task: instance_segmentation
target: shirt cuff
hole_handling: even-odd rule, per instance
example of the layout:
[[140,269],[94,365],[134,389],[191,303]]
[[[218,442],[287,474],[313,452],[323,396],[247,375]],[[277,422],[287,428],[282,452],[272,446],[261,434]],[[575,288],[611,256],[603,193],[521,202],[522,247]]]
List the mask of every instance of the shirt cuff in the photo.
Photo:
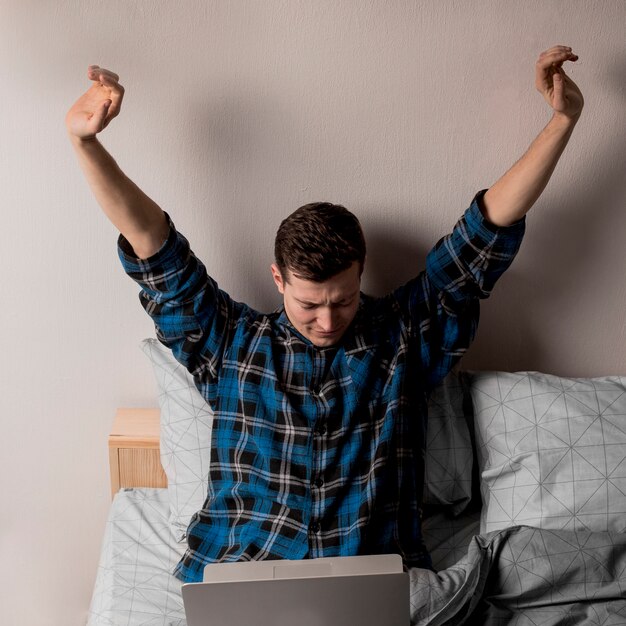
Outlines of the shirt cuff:
[[489,221],[484,215],[480,207],[483,197],[488,189],[483,189],[476,194],[470,206],[465,214],[465,220],[469,230],[477,235],[486,242],[494,240],[494,236],[514,239],[518,239],[522,237],[525,230],[526,216],[508,226],[498,226]]
[[179,256],[177,253],[178,249],[181,244],[179,234],[176,230],[173,222],[168,213],[164,211],[165,216],[169,225],[169,231],[166,239],[161,246],[158,251],[146,259],[142,259],[138,257],[129,241],[120,233],[117,243],[118,247],[118,255],[125,270],[130,271],[136,270],[146,271],[156,266],[160,266],[167,263],[171,259]]

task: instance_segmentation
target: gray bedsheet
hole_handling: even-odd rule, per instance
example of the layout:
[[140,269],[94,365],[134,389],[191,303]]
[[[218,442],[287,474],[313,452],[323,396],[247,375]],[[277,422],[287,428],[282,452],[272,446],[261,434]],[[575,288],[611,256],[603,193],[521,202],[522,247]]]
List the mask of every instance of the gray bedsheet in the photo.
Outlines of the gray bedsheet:
[[[582,533],[542,530],[521,526],[472,538],[472,528],[477,529],[477,519],[451,521],[443,517],[431,519],[426,525],[440,567],[450,562],[449,556],[461,555],[460,560],[437,573],[421,570],[411,570],[411,612],[414,623],[438,625],[557,625],[626,624],[626,534]],[[164,489],[134,489],[120,492],[113,502],[102,549],[101,560],[89,615],[89,626],[185,626],[179,582],[170,573],[186,547],[177,541],[168,521],[168,501]]]
[[466,556],[456,564],[437,573],[417,569],[411,570],[411,614],[413,623],[434,625],[482,624],[487,625],[555,625],[626,624],[626,534],[541,530],[524,526],[515,527],[472,538]]

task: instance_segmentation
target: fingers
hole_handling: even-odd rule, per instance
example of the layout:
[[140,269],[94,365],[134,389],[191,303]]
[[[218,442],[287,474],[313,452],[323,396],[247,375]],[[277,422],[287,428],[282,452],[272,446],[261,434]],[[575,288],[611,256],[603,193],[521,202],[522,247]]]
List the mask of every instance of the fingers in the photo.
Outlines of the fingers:
[[571,48],[564,46],[555,46],[541,53],[536,63],[537,72],[545,72],[552,67],[559,67],[566,61],[575,61],[579,59],[578,55],[574,54]]
[[535,87],[541,92],[545,92],[553,88],[553,77],[559,72],[561,77],[565,79],[565,74],[562,68],[563,63],[567,61],[575,62],[579,57],[567,46],[557,45],[541,53],[536,63],[535,80]]
[[119,77],[116,73],[96,65],[88,67],[88,77],[95,82],[99,82],[116,94],[121,95],[124,93],[124,88],[119,83]]
[[564,78],[562,74],[562,70],[558,69],[553,73],[553,108],[558,111],[562,111],[565,107],[564,88]]
[[88,68],[88,76],[93,80],[99,80],[99,75],[102,74],[106,75],[116,81],[119,81],[119,75],[111,71],[101,67],[97,65],[90,65]]
[[540,58],[546,55],[549,55],[560,52],[572,52],[572,48],[568,46],[560,45],[556,45],[549,48],[550,49],[544,51],[540,54]]
[[548,49],[540,54],[536,64],[535,86],[554,111],[561,113],[573,119],[579,115],[584,104],[583,96],[575,83],[568,77],[563,68],[563,64],[568,61],[575,62],[579,57],[567,46],[558,45]]
[[125,89],[119,83],[119,75],[111,71],[96,65],[90,65],[88,69],[88,77],[95,82],[98,82],[109,91],[110,103],[106,112],[106,116],[103,127],[105,127],[113,118],[119,114]]
[[94,113],[90,120],[90,124],[93,129],[93,133],[97,133],[105,128],[108,122],[106,118],[107,118],[107,111],[109,110],[111,102],[110,100],[106,100]]

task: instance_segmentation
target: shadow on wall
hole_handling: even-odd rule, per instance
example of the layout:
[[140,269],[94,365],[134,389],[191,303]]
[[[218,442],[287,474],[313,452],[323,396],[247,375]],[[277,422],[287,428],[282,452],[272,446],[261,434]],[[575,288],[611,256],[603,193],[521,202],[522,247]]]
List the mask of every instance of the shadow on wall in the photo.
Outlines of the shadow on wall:
[[[512,268],[494,292],[499,302],[497,315],[485,305],[478,338],[466,365],[473,369],[538,370],[566,375],[585,375],[585,363],[562,363],[562,354],[554,354],[545,347],[555,344],[550,340],[553,334],[558,335],[561,343],[567,339],[567,327],[585,325],[585,331],[592,335],[597,327],[594,318],[581,319],[584,311],[605,305],[612,293],[601,293],[601,286],[624,283],[624,263],[620,266],[608,260],[621,252],[610,248],[606,241],[606,234],[613,226],[626,233],[626,220],[623,209],[624,195],[624,178],[623,165],[626,161],[626,146],[617,138],[599,152],[581,159],[574,188],[569,190],[558,206],[541,205],[541,217],[534,218],[541,224],[529,236],[540,240],[535,247],[535,254],[529,264],[530,271],[523,275]],[[589,345],[572,335],[568,340],[583,345]],[[590,166],[590,161],[603,164],[602,169]],[[598,268],[604,268],[605,272],[600,278],[597,274]]]
[[[597,321],[587,313],[611,304],[611,284],[624,289],[624,263],[615,265],[614,259],[624,255],[622,239],[618,236],[607,242],[607,232],[626,233],[626,215],[623,209],[625,198],[623,165],[626,161],[626,145],[623,141],[623,128],[595,153],[585,153],[583,146],[570,146],[582,154],[571,187],[559,197],[558,203],[541,200],[529,215],[527,235],[521,251],[532,242],[534,255],[524,259],[524,270],[515,262],[496,286],[490,299],[481,303],[481,317],[477,338],[461,364],[465,369],[534,370],[574,376],[588,376],[586,361],[564,362],[562,345],[571,343],[582,346],[578,353],[583,353],[597,327]],[[366,290],[373,295],[382,295],[411,278],[424,267],[426,255],[434,241],[418,247],[413,239],[404,238],[398,234],[369,228],[368,233],[369,256],[368,260]],[[623,72],[612,71],[622,98],[626,97],[622,82],[616,78],[626,73],[626,63],[622,63]],[[572,336],[583,327],[586,337]],[[598,277],[598,268],[603,268],[604,274]]]
[[[567,151],[576,150],[578,166],[571,179],[571,185],[555,204],[547,204],[543,198],[529,215],[528,232],[522,250],[534,239],[534,254],[523,273],[516,270],[515,262],[495,289],[491,299],[497,299],[497,308],[488,303],[483,307],[477,340],[462,365],[468,369],[537,370],[575,376],[590,375],[585,362],[564,363],[562,349],[552,350],[552,346],[566,343],[582,346],[576,353],[583,353],[597,327],[592,311],[611,305],[612,290],[606,286],[615,285],[623,290],[626,259],[616,265],[614,259],[624,256],[623,237],[614,237],[607,242],[607,233],[626,233],[624,170],[626,158],[625,128],[615,128],[615,119],[602,119],[603,126],[612,130],[605,135],[611,139],[594,152],[576,143],[576,132]],[[623,106],[626,102],[626,55],[606,69],[606,84],[613,88]],[[579,126],[584,127],[586,118],[593,118],[594,95],[589,92]],[[573,335],[575,329],[579,332],[582,325],[588,338]],[[598,276],[598,268],[603,268],[602,276]]]
[[[284,136],[294,137],[292,133],[285,133],[284,127],[290,124],[288,112],[281,111],[278,103],[256,97],[242,88],[241,92],[212,93],[202,102],[191,103],[185,115],[195,122],[180,130],[185,134],[189,149],[187,153],[192,169],[197,170],[198,163],[202,164],[201,170],[209,173],[206,181],[200,181],[210,199],[203,204],[203,228],[211,233],[210,242],[204,242],[205,250],[199,248],[197,252],[200,258],[226,257],[233,260],[226,264],[226,272],[216,278],[228,292],[231,285],[237,284],[237,294],[230,294],[237,299],[243,299],[260,310],[269,311],[275,309],[279,302],[269,268],[273,255],[274,237],[281,220],[298,206],[284,207],[283,211],[266,211],[273,196],[285,197],[284,180],[291,177],[290,171],[294,166],[293,152],[297,148],[293,143],[285,144]],[[260,245],[268,263],[258,263]],[[213,256],[203,253],[208,249]]]
[[366,293],[373,296],[383,296],[410,280],[425,268],[426,256],[430,248],[417,244],[413,237],[403,237],[399,234],[379,229],[368,228],[365,234],[368,249],[362,289]]
[[[520,271],[516,262],[497,285],[491,298],[483,303],[477,340],[462,365],[474,369],[533,370],[569,374],[559,349],[553,352],[552,345],[563,345],[568,323],[578,329],[587,322],[578,318],[581,303],[602,301],[596,268],[606,268],[603,285],[615,274],[615,281],[623,281],[623,267],[616,267],[603,259],[615,258],[616,251],[606,246],[605,237],[612,224],[626,228],[620,197],[624,192],[623,165],[626,161],[626,145],[623,141],[624,129],[613,129],[610,142],[591,154],[573,140],[567,150],[576,150],[581,157],[570,186],[552,206],[546,203],[547,194],[529,216],[528,234],[521,250],[532,241],[534,256],[525,258],[526,267]],[[306,169],[298,160],[306,153],[301,144],[302,136],[296,127],[286,133],[283,128],[293,122],[288,113],[243,92],[208,96],[207,101],[191,109],[188,114],[201,122],[193,124],[190,159],[207,164],[206,170],[211,172],[211,194],[215,201],[206,206],[220,206],[220,219],[215,221],[209,213],[206,218],[224,254],[233,254],[232,233],[238,233],[240,250],[258,249],[258,240],[267,240],[268,258],[271,258],[273,239],[280,220],[296,207],[286,207],[282,217],[261,215],[274,189],[279,189],[283,180],[298,180]],[[435,241],[422,242],[383,227],[365,227],[368,251],[363,290],[373,295],[383,295],[412,278],[424,268],[426,254]],[[279,302],[265,264],[245,261],[229,266],[259,309],[272,310]],[[626,57],[607,71],[617,92],[625,100]],[[592,96],[587,97],[587,110],[592,107]],[[594,333],[594,327],[590,320],[587,332]],[[585,124],[585,111],[580,124]]]

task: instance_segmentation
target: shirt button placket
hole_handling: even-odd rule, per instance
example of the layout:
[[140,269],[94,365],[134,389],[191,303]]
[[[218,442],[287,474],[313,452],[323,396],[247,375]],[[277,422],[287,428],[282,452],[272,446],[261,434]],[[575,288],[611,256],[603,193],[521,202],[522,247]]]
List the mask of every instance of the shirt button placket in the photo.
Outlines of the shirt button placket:
[[314,428],[313,456],[311,470],[312,476],[311,483],[312,517],[309,529],[309,535],[310,553],[313,558],[323,555],[323,542],[321,534],[321,525],[320,521],[323,516],[323,493],[321,489],[324,483],[321,476],[323,471],[321,464],[326,444],[324,438],[327,432],[327,417],[326,413],[327,409],[320,387],[315,387],[310,391],[316,406],[318,419]]

